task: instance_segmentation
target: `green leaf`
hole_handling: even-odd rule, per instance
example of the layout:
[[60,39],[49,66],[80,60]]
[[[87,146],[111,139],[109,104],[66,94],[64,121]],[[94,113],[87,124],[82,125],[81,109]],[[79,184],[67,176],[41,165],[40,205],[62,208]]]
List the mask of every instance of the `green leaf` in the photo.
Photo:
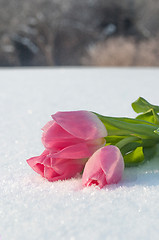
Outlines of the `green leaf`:
[[130,132],[124,129],[122,129],[111,124],[112,123],[108,121],[106,122],[102,121],[106,128],[109,136],[113,136],[111,135],[118,136],[129,135],[130,133]]
[[127,136],[123,136],[113,135],[114,136],[109,136],[105,137],[107,146],[108,144],[111,145],[109,144],[115,145],[122,140],[126,138],[127,138]]
[[144,162],[144,157],[143,148],[141,147],[137,147],[135,150],[125,155],[124,158],[125,166],[128,167],[136,166]]
[[156,145],[156,141],[155,141],[152,139],[142,139],[142,146],[147,148],[148,147],[154,147],[152,146]]
[[134,150],[138,147],[141,147],[142,145],[142,143],[140,142],[131,142],[127,144],[120,149],[123,156],[124,156],[128,153],[133,151]]
[[159,106],[153,105],[151,104],[143,98],[141,97],[139,97],[136,101],[132,103],[132,107],[135,112],[138,113],[144,113],[151,109],[154,109],[158,114],[159,110]]
[[157,152],[157,145],[155,145],[151,147],[144,147],[143,150],[144,155],[145,159],[145,160],[149,160],[154,157]]
[[155,124],[159,124],[159,117],[155,110],[153,109],[151,109],[146,112],[137,116],[136,119],[138,119],[150,122]]
[[154,132],[158,127],[159,129],[159,125],[155,124],[145,121],[138,119],[125,118],[111,117],[104,116],[97,114],[96,114],[101,121],[102,121],[106,128],[108,132],[108,135],[132,135],[138,137],[144,138],[148,138],[155,139],[157,143],[158,141],[159,143],[159,135]]

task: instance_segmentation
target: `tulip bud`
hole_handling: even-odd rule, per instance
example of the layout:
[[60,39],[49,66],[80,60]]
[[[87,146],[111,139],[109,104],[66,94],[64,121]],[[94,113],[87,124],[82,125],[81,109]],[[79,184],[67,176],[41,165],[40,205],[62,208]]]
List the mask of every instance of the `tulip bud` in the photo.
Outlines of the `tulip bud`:
[[101,188],[108,184],[117,183],[121,180],[124,169],[124,161],[122,155],[118,147],[112,145],[108,145],[108,146],[103,147],[98,150],[90,157],[85,166],[82,179],[83,186],[89,186],[93,184],[97,185],[100,189]]

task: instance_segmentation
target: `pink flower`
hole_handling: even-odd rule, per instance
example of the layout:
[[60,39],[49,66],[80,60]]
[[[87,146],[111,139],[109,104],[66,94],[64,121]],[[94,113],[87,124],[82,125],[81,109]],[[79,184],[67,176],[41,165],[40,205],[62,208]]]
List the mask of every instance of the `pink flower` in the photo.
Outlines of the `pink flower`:
[[48,150],[52,153],[54,157],[59,158],[73,158],[77,159],[82,158],[86,158],[90,157],[93,153],[105,143],[105,139],[103,138],[107,136],[107,131],[103,124],[96,115],[90,112],[86,111],[73,111],[71,112],[58,112],[52,116],[53,120],[47,123],[43,128],[42,142],[47,150]]
[[106,137],[107,133],[106,129],[103,124],[96,115],[90,112],[86,111],[75,111],[71,112],[58,112],[52,116],[53,120],[49,122],[43,127],[42,142],[46,149],[40,156],[31,158],[27,160],[27,162],[33,170],[40,174],[44,177],[51,181],[61,180],[73,177],[78,173],[82,171],[87,160],[94,152],[105,144],[105,140],[104,137]]
[[76,174],[81,172],[82,171],[86,161],[86,159],[57,159],[52,157],[48,150],[45,150],[40,156],[34,157],[27,160],[27,162],[33,170],[39,174],[43,177],[50,181],[62,180],[70,178],[75,176]]
[[108,145],[108,146],[103,147],[96,151],[90,158],[87,162],[85,166],[82,180],[83,186],[89,186],[93,184],[98,185],[100,189],[101,188],[107,184],[117,183],[121,180],[124,168],[124,161],[120,151],[117,147],[112,145]]

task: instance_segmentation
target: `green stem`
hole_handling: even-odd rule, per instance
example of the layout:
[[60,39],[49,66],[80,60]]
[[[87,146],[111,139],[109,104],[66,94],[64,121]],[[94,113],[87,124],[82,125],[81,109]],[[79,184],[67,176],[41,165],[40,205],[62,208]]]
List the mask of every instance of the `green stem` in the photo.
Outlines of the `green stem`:
[[127,144],[131,142],[133,142],[139,140],[139,139],[140,138],[136,137],[130,136],[132,137],[128,137],[123,139],[116,144],[116,145],[120,150],[122,148]]

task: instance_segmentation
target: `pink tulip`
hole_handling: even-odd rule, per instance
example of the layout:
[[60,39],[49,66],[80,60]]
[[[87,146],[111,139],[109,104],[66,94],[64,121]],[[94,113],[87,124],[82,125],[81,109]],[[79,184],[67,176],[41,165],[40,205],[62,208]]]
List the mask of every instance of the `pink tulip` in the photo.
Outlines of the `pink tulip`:
[[90,112],[86,111],[73,111],[71,112],[58,112],[52,116],[53,120],[47,123],[43,128],[42,142],[47,150],[51,153],[54,158],[78,159],[87,158],[91,156],[95,151],[105,144],[105,139],[103,138],[107,136],[107,131],[103,124],[96,115]]
[[34,157],[27,160],[27,162],[32,169],[43,177],[50,181],[62,180],[70,178],[75,176],[76,174],[81,172],[85,164],[86,160],[87,159],[75,159],[77,160],[71,159],[58,159],[52,158],[52,157],[48,150],[45,150],[40,156]]
[[117,183],[121,180],[124,168],[124,161],[120,151],[117,147],[112,145],[108,145],[108,146],[103,147],[96,151],[90,158],[87,162],[85,166],[83,175],[82,180],[83,186],[89,186],[93,184],[97,185],[100,188],[104,187],[107,184]]
[[33,170],[40,174],[44,177],[50,181],[53,181],[67,179],[73,177],[78,173],[82,171],[87,160],[96,150],[105,145],[105,141],[104,137],[106,137],[107,133],[106,129],[103,124],[96,115],[90,112],[86,111],[76,111],[72,112],[59,112],[53,115],[52,116],[53,120],[47,123],[43,128],[42,142],[46,149],[40,156],[31,158],[27,160],[27,162]]

